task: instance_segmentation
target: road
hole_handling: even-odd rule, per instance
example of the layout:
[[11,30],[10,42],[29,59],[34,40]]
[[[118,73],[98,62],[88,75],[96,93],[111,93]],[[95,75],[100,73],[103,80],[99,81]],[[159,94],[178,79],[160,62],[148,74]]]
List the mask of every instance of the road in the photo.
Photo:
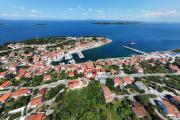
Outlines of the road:
[[126,77],[127,75],[134,78],[135,77],[144,77],[155,76],[159,76],[172,75],[180,75],[180,73],[154,73],[152,74],[122,74],[112,75],[106,76],[96,77],[96,79],[104,78],[108,78],[121,77]]

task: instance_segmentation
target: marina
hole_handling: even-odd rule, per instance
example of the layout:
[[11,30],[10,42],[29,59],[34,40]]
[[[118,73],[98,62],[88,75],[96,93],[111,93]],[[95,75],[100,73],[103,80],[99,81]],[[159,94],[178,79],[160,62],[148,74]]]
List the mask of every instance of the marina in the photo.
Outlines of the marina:
[[81,51],[77,53],[80,59],[81,58],[85,58]]
[[65,60],[69,60],[73,58],[74,57],[70,54],[65,54],[64,58],[65,56]]

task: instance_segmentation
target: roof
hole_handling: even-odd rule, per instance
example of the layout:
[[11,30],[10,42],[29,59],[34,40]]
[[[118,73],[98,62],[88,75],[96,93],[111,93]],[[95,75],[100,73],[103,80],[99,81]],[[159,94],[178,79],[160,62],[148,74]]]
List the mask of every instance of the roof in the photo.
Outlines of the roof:
[[132,107],[132,109],[136,115],[138,117],[142,117],[146,116],[146,111],[144,107]]
[[5,93],[7,94],[3,94],[0,98],[0,102],[3,103],[11,96],[11,93]]
[[31,107],[32,106],[36,105],[39,106],[43,103],[43,99],[42,96],[38,96],[40,97],[33,98],[30,102]]
[[46,90],[46,88],[43,88],[39,90],[39,94],[43,96],[45,94]]
[[8,80],[6,81],[0,85],[0,88],[4,88],[11,84],[11,82],[12,81]]
[[46,80],[44,81],[49,80],[51,79],[51,75],[45,75],[43,80]]
[[119,77],[115,77],[114,79],[114,83],[115,85],[119,85],[123,84],[123,82]]
[[0,76],[4,76],[3,77],[6,75],[6,71],[2,72],[0,72]]
[[129,76],[125,76],[127,77],[124,77],[124,83],[131,83],[132,81],[132,80]]
[[14,92],[13,92],[11,96],[20,96],[26,94],[28,94],[29,90],[27,89],[20,89],[18,90]]
[[143,70],[140,66],[136,65],[135,64],[134,68],[136,71]]
[[102,88],[104,96],[106,103],[107,103],[113,100],[113,97],[109,88],[107,87],[109,86],[103,86]]
[[175,106],[171,105],[168,101],[163,101],[163,104],[165,108],[162,110],[164,111],[166,115],[170,114],[176,117],[179,117],[179,113],[180,114],[178,110],[177,110]]
[[135,101],[133,103],[133,107],[143,107],[139,102]]
[[68,86],[69,88],[73,88],[80,85],[80,81],[76,80],[69,80],[68,82]]
[[25,117],[25,120],[42,120],[46,117],[45,116],[43,113],[39,113],[37,114],[36,114],[28,116]]

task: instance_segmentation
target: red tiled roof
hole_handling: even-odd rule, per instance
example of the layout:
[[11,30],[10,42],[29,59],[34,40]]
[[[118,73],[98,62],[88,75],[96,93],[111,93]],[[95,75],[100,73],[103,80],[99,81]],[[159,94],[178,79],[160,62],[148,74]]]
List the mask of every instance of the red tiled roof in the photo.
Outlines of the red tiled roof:
[[51,79],[51,75],[45,75],[43,80],[46,81]]
[[4,72],[0,72],[0,76],[4,77],[6,75],[6,71]]
[[7,100],[11,95],[11,93],[5,93],[7,94],[3,94],[0,98],[0,102],[3,103],[7,101]]
[[4,88],[11,84],[11,82],[12,81],[8,80],[6,81],[0,85],[0,88]]
[[132,107],[132,109],[136,115],[136,116],[140,118],[146,116],[146,111],[144,107]]
[[123,84],[123,82],[119,77],[115,77],[114,80],[114,84],[118,86],[122,84]]
[[128,76],[124,77],[124,83],[132,83],[132,79]]
[[39,94],[43,96],[44,96],[45,92],[46,92],[46,88],[43,88],[39,90]]
[[40,97],[33,98],[30,102],[31,107],[32,106],[36,105],[39,106],[42,104],[43,100],[42,96],[38,96]]
[[107,103],[113,100],[113,97],[110,90],[107,86],[103,86],[102,88],[104,96],[106,103]]
[[76,80],[69,80],[68,82],[68,86],[69,88],[73,88],[80,85],[80,81]]
[[171,105],[168,101],[163,101],[163,103],[168,113],[169,114],[173,115],[177,117],[176,115],[180,114],[178,110],[177,110],[175,106]]
[[27,89],[20,89],[16,91],[14,92],[13,92],[11,96],[17,97],[25,94],[28,94],[28,92],[31,92]]
[[40,113],[36,114],[25,117],[25,120],[44,120],[45,119],[45,115],[43,113]]
[[74,71],[70,71],[69,73],[68,71],[68,76],[70,77],[74,76]]

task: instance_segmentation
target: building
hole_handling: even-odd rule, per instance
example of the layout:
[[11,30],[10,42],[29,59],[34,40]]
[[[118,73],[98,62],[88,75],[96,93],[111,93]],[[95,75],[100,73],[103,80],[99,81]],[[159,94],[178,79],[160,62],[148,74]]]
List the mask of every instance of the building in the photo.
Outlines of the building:
[[46,116],[45,117],[44,113],[36,113],[38,114],[34,114],[32,115],[26,116],[24,120],[45,120]]
[[171,105],[168,101],[160,100],[156,100],[156,103],[159,105],[163,112],[166,117],[176,118],[180,119],[180,114],[178,110],[177,110],[175,106]]
[[106,78],[99,78],[99,80],[100,84],[101,84],[105,85],[106,83]]
[[26,70],[24,69],[20,69],[19,72],[18,76],[14,77],[18,80],[20,80],[23,76],[24,78],[25,73],[26,75]]
[[12,93],[11,97],[16,98],[23,96],[27,96],[32,92],[28,89],[24,88],[22,89],[20,89]]
[[143,68],[139,67],[141,66],[135,65],[134,68],[133,68],[136,73],[137,73],[143,74],[144,70],[143,72]]
[[51,75],[45,75],[43,79],[43,81],[47,81],[51,80]]
[[123,78],[124,83],[124,87],[125,86],[129,84],[132,84],[133,80],[131,77],[127,76]]
[[39,90],[39,95],[44,96],[46,92],[46,88],[43,88]]
[[134,101],[132,105],[132,109],[135,114],[138,118],[142,118],[146,116],[147,116],[147,112],[144,107],[145,106],[142,106],[139,102],[135,101]]
[[71,89],[76,89],[81,88],[81,82],[78,80],[69,80],[68,83],[68,88]]
[[0,90],[7,88],[11,83],[11,82],[12,81],[8,80],[6,81],[0,85]]
[[11,95],[11,93],[6,93],[1,96],[0,97],[0,103],[5,104],[3,103],[7,103],[6,102]]
[[43,97],[41,96],[37,96],[39,97],[36,97],[32,99],[31,99],[29,107],[34,108],[34,107],[42,105],[43,101]]
[[5,72],[0,72],[0,78],[5,78],[6,74],[6,70]]
[[115,87],[123,85],[123,80],[118,77],[116,77],[113,79],[114,83],[114,87]]
[[106,103],[108,103],[112,101],[113,101],[114,97],[113,97],[111,92],[109,88],[107,87],[109,86],[103,86],[102,89],[105,100]]
[[180,110],[180,96],[172,96],[171,100]]
[[69,71],[68,74],[69,77],[73,77],[75,75],[74,71]]
[[135,84],[140,90],[144,90],[147,91],[148,89],[142,82],[138,81],[136,81]]
[[170,65],[170,70],[173,72],[180,73],[180,69],[176,66],[174,65]]

